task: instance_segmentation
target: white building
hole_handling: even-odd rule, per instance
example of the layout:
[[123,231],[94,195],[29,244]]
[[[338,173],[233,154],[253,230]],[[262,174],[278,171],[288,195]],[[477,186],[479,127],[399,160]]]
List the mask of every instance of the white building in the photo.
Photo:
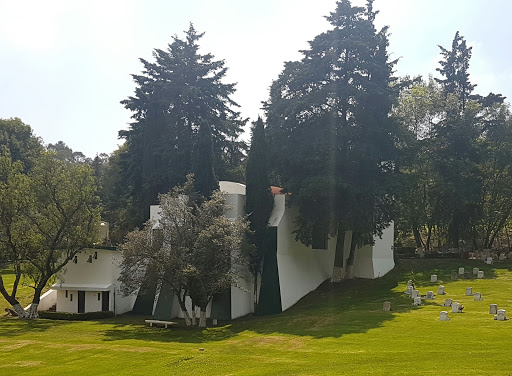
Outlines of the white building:
[[[306,246],[296,240],[293,233],[295,220],[298,214],[296,208],[286,206],[287,195],[280,194],[278,189],[273,189],[274,197],[274,206],[269,222],[271,238],[269,252],[265,259],[259,288],[259,312],[263,314],[277,313],[286,310],[325,281],[332,279],[337,280],[346,275],[361,278],[377,278],[383,276],[394,267],[393,252],[393,223],[384,232],[382,238],[374,237],[374,245],[368,245],[356,250],[353,264],[348,271],[346,261],[350,253],[351,232],[345,233],[344,255],[337,255],[344,260],[342,267],[335,267],[337,237],[326,237],[315,244],[315,248]],[[79,254],[67,265],[62,277],[53,285],[48,297],[41,300],[40,309],[47,309],[49,304],[56,303],[57,311],[74,312],[85,312],[109,310],[118,314],[130,311],[153,316],[160,319],[169,319],[182,316],[177,300],[169,287],[157,285],[150,280],[142,293],[125,297],[120,292],[118,279],[122,254],[114,250],[100,249],[89,249]],[[253,293],[254,289],[253,278],[248,271],[242,268],[236,285],[214,297],[207,309],[207,316],[219,319],[234,319],[254,312]],[[232,208],[225,216],[234,219],[245,214],[245,188],[243,184],[221,181],[220,190],[225,193],[226,201]],[[160,217],[159,208],[156,204],[150,208],[150,219],[157,221]]]

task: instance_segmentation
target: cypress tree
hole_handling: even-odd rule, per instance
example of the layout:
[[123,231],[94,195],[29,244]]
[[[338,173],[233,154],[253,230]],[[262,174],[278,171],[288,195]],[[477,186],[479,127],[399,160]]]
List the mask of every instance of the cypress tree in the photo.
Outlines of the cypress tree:
[[214,191],[219,189],[219,185],[214,168],[214,157],[212,139],[211,128],[207,122],[203,121],[199,127],[198,138],[197,142],[194,147],[193,166],[195,181],[195,190],[207,199],[209,199]]

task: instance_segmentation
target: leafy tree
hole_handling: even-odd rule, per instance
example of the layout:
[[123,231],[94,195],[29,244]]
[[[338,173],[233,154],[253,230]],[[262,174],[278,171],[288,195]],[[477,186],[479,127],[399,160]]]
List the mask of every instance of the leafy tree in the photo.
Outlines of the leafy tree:
[[32,168],[33,159],[38,157],[43,150],[43,148],[41,140],[33,134],[32,129],[29,125],[24,124],[19,118],[13,118],[9,119],[0,119],[0,145],[4,150],[8,150],[13,162],[20,161],[23,163],[23,171],[26,172]]
[[156,202],[158,193],[168,192],[175,185],[184,183],[186,175],[192,171],[192,162],[193,145],[197,142],[200,125],[206,123],[211,129],[215,166],[215,170],[221,179],[232,169],[237,169],[240,162],[238,157],[246,145],[237,139],[245,122],[233,108],[238,106],[231,98],[236,85],[223,83],[227,69],[224,62],[215,60],[212,54],[200,54],[198,43],[203,34],[198,33],[191,24],[183,40],[175,35],[167,50],[155,49],[153,55],[155,63],[140,59],[144,66],[142,74],[133,76],[136,86],[135,95],[121,102],[126,108],[133,112],[133,122],[127,131],[120,131],[120,136],[126,140],[127,152],[122,155],[122,166],[131,191],[132,200],[141,224],[148,216],[148,206]]
[[[363,243],[371,239],[371,234],[379,233],[388,225],[393,213],[393,190],[392,183],[395,156],[394,137],[396,131],[394,122],[388,117],[395,92],[392,87],[392,69],[394,62],[389,61],[387,50],[388,43],[387,28],[377,31],[374,25],[375,13],[370,0],[365,8],[352,6],[348,0],[338,1],[336,10],[327,17],[333,29],[316,36],[301,61],[286,63],[284,71],[272,85],[269,100],[266,104],[268,131],[272,156],[286,190],[292,192],[291,201],[299,207],[300,214],[296,237],[306,244],[311,244],[313,228],[321,228],[332,233],[344,234],[345,230],[354,230],[354,240]],[[338,236],[338,249],[342,249],[343,236]]]
[[249,253],[250,259],[250,268],[254,278],[254,285],[255,303],[258,295],[257,290],[257,279],[261,272],[262,264],[265,253],[265,240],[270,216],[273,208],[274,200],[271,191],[271,186],[269,177],[268,152],[263,121],[259,116],[258,119],[253,125],[251,143],[250,149],[248,155],[246,169],[246,203],[245,207],[252,233],[249,237],[250,243],[254,244],[254,248],[250,247]]
[[81,151],[74,151],[67,145],[63,141],[59,141],[55,144],[51,144],[53,143],[48,144],[47,149],[55,153],[57,159],[69,163],[84,163],[91,164],[92,160],[84,155]]
[[177,296],[188,326],[195,316],[188,313],[184,302],[188,294],[194,305],[200,308],[200,327],[206,326],[206,307],[215,294],[230,286],[236,277],[237,254],[247,225],[244,219],[231,220],[223,215],[228,208],[221,193],[216,191],[207,199],[198,201],[198,195],[193,188],[193,179],[189,177],[184,187],[175,187],[170,193],[159,195],[161,215],[158,224],[147,223],[143,231],[137,230],[128,234],[126,241],[121,247],[124,257],[122,267],[121,279],[128,290],[132,291],[141,285],[148,272],[153,280],[169,285]]

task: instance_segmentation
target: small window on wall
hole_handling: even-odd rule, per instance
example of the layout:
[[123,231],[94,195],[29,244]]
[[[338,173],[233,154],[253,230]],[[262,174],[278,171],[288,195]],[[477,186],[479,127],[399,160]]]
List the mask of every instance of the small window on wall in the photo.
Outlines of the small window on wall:
[[98,254],[96,250],[94,253],[94,259],[97,259],[98,258]]
[[65,290],[65,297],[68,298],[68,290]]
[[70,294],[70,301],[73,301],[73,294]]
[[314,227],[312,233],[312,248],[315,249],[327,249],[328,237],[328,236],[327,232],[318,227]]
[[74,256],[74,257],[73,261],[76,265],[78,260],[77,256]]
[[89,255],[87,262],[90,263],[92,263],[92,259],[93,261],[92,255]]
[[101,293],[98,293],[98,301],[102,300],[101,299]]

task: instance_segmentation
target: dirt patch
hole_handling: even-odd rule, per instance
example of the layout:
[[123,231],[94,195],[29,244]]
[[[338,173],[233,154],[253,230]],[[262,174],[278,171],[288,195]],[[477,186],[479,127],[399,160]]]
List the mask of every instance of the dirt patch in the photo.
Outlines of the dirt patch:
[[10,351],[17,350],[26,346],[32,345],[36,343],[37,343],[37,341],[29,340],[25,340],[21,341],[0,341],[7,344],[6,345],[1,347],[3,351]]
[[1,368],[10,367],[31,367],[38,366],[42,364],[42,362],[38,361],[19,361],[12,364],[8,364],[2,365],[0,366]]

